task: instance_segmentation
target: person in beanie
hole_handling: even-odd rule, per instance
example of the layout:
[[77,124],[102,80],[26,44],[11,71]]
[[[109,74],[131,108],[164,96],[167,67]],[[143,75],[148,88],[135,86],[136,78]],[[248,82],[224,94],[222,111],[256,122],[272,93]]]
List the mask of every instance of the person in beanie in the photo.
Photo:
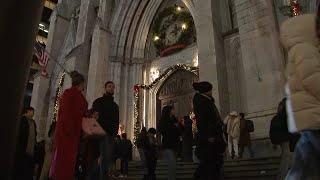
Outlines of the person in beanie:
[[163,107],[161,115],[160,126],[160,130],[162,137],[162,143],[164,151],[163,152],[164,157],[166,160],[168,164],[168,180],[175,180],[176,178],[176,151],[179,139],[179,131],[178,127],[179,125],[177,120],[175,116],[175,110],[173,106],[168,105],[168,106]]
[[127,139],[127,134],[125,133],[124,132],[121,136],[122,140],[121,138],[119,146],[120,153],[121,165],[121,176],[119,177],[127,177],[128,175],[128,164],[129,162],[132,158],[132,145],[131,141]]
[[222,123],[220,115],[218,110],[215,105],[214,99],[212,96],[212,84],[208,82],[201,82],[197,83],[193,83],[193,88],[198,92],[194,95],[193,102],[193,106],[198,130],[197,155],[200,161],[200,163],[194,175],[194,179],[209,180],[217,179],[221,179],[221,170],[223,163],[223,154],[225,150],[226,145],[223,138]]
[[145,154],[147,167],[148,171],[147,175],[144,175],[144,180],[156,180],[155,169],[156,171],[157,157],[157,141],[155,136],[156,134],[156,129],[152,128],[151,127],[148,131],[147,136],[147,140],[145,146]]
[[247,148],[250,155],[250,158],[253,158],[254,156],[254,152],[251,146],[251,138],[247,123],[246,119],[245,118],[245,114],[243,113],[239,113],[240,119],[240,129],[239,146],[239,158],[242,158],[243,156],[245,146]]
[[320,26],[315,24],[320,20],[316,20],[316,16],[312,14],[303,15],[288,19],[281,25],[281,42],[288,52],[287,75],[287,83],[286,87],[287,99],[286,105],[288,128],[291,133],[300,133],[301,136],[296,146],[293,164],[286,178],[287,180],[298,179],[320,179],[320,173],[319,169],[320,165],[320,66],[319,39],[317,36],[320,29],[315,29]]
[[182,135],[183,137],[183,144],[182,142],[183,150],[183,161],[187,162],[191,162],[192,160],[192,148],[193,142],[192,125],[192,121],[189,116],[184,116],[184,126]]
[[37,134],[35,121],[33,120],[34,112],[34,108],[32,107],[28,107],[24,109],[24,113],[20,121],[20,126],[19,130],[17,147],[16,156],[15,169],[14,176],[14,180],[33,180],[35,161],[35,156],[36,138]]

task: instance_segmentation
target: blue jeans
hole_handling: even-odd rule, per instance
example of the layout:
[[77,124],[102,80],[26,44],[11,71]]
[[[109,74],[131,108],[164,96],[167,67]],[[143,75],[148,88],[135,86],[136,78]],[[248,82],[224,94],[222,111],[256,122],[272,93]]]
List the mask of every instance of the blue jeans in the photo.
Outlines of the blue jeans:
[[176,178],[176,159],[174,150],[170,149],[165,149],[163,153],[164,153],[164,157],[166,160],[168,164],[168,180],[175,180]]
[[301,133],[301,137],[296,146],[295,151],[293,163],[292,167],[287,175],[286,180],[311,180],[320,179],[320,173],[319,169],[320,165],[320,131],[306,131]]
[[113,155],[114,143],[114,139],[112,136],[108,135],[106,135],[104,139],[101,141],[100,146],[100,154],[102,158],[101,161],[99,173],[100,175],[100,180],[107,180],[108,178],[108,174],[110,166],[111,162],[112,164]]

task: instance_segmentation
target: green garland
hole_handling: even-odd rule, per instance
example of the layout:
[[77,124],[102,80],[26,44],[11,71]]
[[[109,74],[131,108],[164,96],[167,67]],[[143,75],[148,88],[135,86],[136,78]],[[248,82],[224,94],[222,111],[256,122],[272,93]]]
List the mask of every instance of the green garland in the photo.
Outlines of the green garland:
[[142,89],[146,90],[151,89],[162,80],[170,75],[171,75],[171,73],[177,70],[185,70],[191,72],[195,74],[198,74],[198,68],[196,67],[191,66],[183,64],[179,64],[172,66],[167,69],[156,79],[150,84],[149,85],[143,84],[138,84],[134,85],[134,110],[133,115],[134,121],[133,119],[134,125],[134,140],[133,140],[135,147],[137,144],[137,142],[141,127],[140,114],[140,106],[139,101],[140,103],[140,98],[139,93],[140,95],[140,89]]
[[[166,35],[166,31],[170,26],[173,23],[177,21],[181,21],[187,25],[187,29],[182,31],[178,39],[176,44],[183,44],[187,45],[192,43],[195,42],[195,29],[193,19],[191,15],[188,11],[182,10],[178,12],[177,9],[176,11],[177,6],[173,6],[165,9],[161,12],[159,14],[157,18],[155,19],[153,28],[153,32],[152,37],[158,36],[159,40],[153,42],[157,50],[158,55],[159,55],[161,51],[171,45],[169,45],[165,44]],[[164,22],[163,23],[163,19],[171,15],[172,15],[172,18]]]
[[135,91],[134,94],[134,138],[133,142],[134,146],[137,146],[137,143],[138,137],[140,133],[141,125],[139,113],[139,91]]

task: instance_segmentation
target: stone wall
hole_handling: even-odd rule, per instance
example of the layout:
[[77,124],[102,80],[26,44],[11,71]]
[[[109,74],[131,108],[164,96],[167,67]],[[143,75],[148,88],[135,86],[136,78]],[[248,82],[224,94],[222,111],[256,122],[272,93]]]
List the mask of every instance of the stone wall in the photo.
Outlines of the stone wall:
[[225,46],[226,57],[228,84],[228,95],[230,104],[229,108],[231,112],[232,111],[243,112],[245,108],[244,106],[246,98],[245,88],[244,86],[245,82],[244,75],[244,69],[242,59],[240,38],[238,33],[235,33],[225,38],[225,42],[224,40]]
[[279,40],[279,36],[275,19],[273,2],[270,0],[239,0],[235,2],[236,7],[241,47],[242,61],[244,69],[244,85],[246,90],[244,110],[247,114],[247,117],[252,119],[256,126],[256,130],[254,134],[254,138],[262,138],[268,136],[269,122],[276,109],[278,102],[283,98],[283,85],[284,81],[283,70],[283,57]]

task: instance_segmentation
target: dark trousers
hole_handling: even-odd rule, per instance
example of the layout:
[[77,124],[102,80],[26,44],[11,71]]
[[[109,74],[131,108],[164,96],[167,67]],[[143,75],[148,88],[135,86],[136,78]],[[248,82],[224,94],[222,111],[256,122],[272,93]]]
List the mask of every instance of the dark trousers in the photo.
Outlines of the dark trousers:
[[128,175],[128,164],[129,160],[127,159],[121,159],[121,174],[126,175]]
[[199,152],[198,154],[200,162],[197,169],[196,170],[194,175],[194,179],[199,180],[218,180],[222,179],[222,174],[223,158],[223,154],[216,152],[216,148],[212,145],[206,145],[202,146],[199,146]]
[[243,156],[245,146],[248,150],[251,158],[255,157],[254,156],[254,152],[251,146],[252,145],[242,146],[244,145],[239,145],[239,157],[242,158]]
[[155,153],[150,152],[146,151],[145,153],[146,157],[146,162],[148,173],[144,178],[146,180],[156,180],[155,170],[156,170],[157,159]]
[[34,170],[34,158],[32,156],[26,155],[22,158],[21,157],[16,167],[14,178],[14,180],[33,180]]
[[190,140],[184,140],[183,143],[183,161],[188,162],[192,162],[192,139]]

